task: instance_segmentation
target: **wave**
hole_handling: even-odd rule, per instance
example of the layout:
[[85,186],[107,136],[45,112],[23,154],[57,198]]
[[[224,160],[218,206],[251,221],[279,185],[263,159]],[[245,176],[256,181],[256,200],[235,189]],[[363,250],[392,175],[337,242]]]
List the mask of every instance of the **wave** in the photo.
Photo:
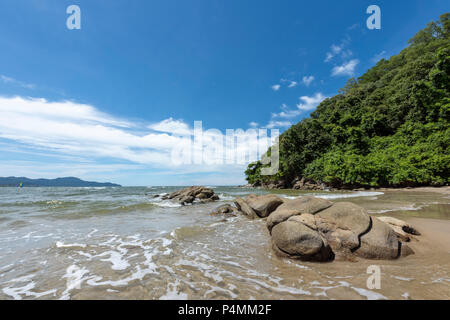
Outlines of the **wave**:
[[334,199],[348,198],[365,197],[372,197],[379,196],[385,194],[382,192],[358,191],[359,192],[347,193],[307,193],[300,195],[296,196],[284,195],[282,196],[289,199],[295,199],[299,198],[303,196],[311,196],[324,199],[329,199],[327,200]]

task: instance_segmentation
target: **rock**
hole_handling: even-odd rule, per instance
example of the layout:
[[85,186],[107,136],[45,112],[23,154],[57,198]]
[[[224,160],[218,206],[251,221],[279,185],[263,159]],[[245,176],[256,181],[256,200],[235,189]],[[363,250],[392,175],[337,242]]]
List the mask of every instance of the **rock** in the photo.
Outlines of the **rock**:
[[267,226],[270,232],[273,227],[277,224],[287,220],[288,219],[293,216],[303,214],[315,214],[333,205],[333,203],[327,200],[307,196],[291,200],[286,198],[283,203],[273,212],[269,216],[267,220]]
[[349,202],[339,202],[315,215],[316,216],[316,222],[320,231],[325,233],[329,231],[333,231],[338,228],[343,230],[347,230],[352,232],[358,236],[368,231],[370,224],[370,217],[362,207]]
[[238,210],[240,211],[250,218],[253,219],[257,218],[258,216],[254,210],[249,206],[245,200],[239,197],[237,198],[236,198],[234,202]]
[[400,243],[399,245],[401,246],[401,251],[400,249],[401,253],[400,252],[402,258],[403,257],[404,257],[415,254],[415,252],[408,246],[404,244]]
[[219,198],[214,192],[212,189],[200,186],[193,186],[180,190],[176,191],[166,196],[162,197],[162,199],[170,199],[178,202],[182,204],[191,203],[196,199],[198,199],[202,202],[208,202],[218,200]]
[[405,232],[404,232],[402,228],[398,226],[388,224],[393,230],[397,236],[400,241],[405,242],[410,242],[411,240],[411,236]]
[[300,190],[323,190],[327,187],[324,184],[318,183],[312,180],[303,178],[299,180],[298,178],[293,181],[292,182],[293,189]]
[[421,233],[416,229],[409,224],[402,220],[395,218],[387,216],[381,216],[376,218],[392,226],[400,227],[404,232],[414,235],[421,235]]
[[309,228],[302,223],[295,221],[286,221],[276,225],[272,230],[272,236],[273,246],[277,254],[307,261],[326,261],[332,259],[332,253],[326,241],[321,237],[319,233]]
[[293,221],[302,223],[308,227],[313,230],[317,230],[318,229],[316,223],[314,215],[306,213],[303,214],[290,217],[287,221]]
[[227,216],[227,217],[236,216],[235,213],[238,211],[236,207],[234,207],[229,204],[225,204],[218,207],[213,211],[209,214],[212,215],[222,215],[220,214]]
[[355,255],[368,259],[394,259],[398,258],[401,252],[400,251],[401,246],[395,233],[392,228],[385,223],[375,218],[371,219],[372,223],[369,232],[361,236],[360,241],[360,247],[354,251]]
[[189,196],[184,196],[179,199],[180,204],[186,205],[184,204],[191,204],[195,199],[195,197],[194,196],[188,195]]
[[246,199],[247,204],[255,211],[258,216],[262,218],[267,217],[271,213],[279,206],[283,203],[283,200],[276,196],[271,194],[267,194],[269,195],[264,195],[260,196],[252,195],[248,196]]

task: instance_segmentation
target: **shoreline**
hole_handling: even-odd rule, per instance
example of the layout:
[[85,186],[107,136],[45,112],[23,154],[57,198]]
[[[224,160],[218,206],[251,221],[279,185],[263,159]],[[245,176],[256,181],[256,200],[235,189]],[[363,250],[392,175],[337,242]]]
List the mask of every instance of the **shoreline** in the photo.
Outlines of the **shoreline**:
[[441,194],[450,194],[450,186],[440,186],[436,187],[432,186],[418,187],[402,187],[396,188],[392,187],[372,188],[343,189],[335,188],[327,190],[317,190],[286,188],[276,188],[256,187],[248,185],[240,185],[235,187],[250,189],[267,190],[284,190],[306,192],[324,192],[322,191],[331,192],[340,192],[363,191],[372,191],[376,192],[391,191],[405,191],[412,192],[410,191],[425,192],[433,192]]

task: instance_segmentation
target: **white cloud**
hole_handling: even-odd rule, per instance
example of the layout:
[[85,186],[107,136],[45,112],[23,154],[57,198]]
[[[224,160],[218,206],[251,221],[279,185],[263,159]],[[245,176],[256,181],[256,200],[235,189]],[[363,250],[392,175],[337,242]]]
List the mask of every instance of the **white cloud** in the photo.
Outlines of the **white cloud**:
[[[167,165],[170,161],[170,148],[184,141],[180,138],[171,136],[166,133],[142,133],[142,129],[127,121],[120,120],[99,111],[91,106],[67,101],[63,102],[50,102],[44,99],[32,99],[19,97],[9,98],[0,97],[0,119],[7,119],[7,121],[0,121],[0,138],[12,140],[32,148],[63,154],[85,157],[89,159],[96,158],[107,158],[119,160],[127,160],[134,163],[147,164]],[[162,128],[171,123],[169,119],[154,127]]]
[[4,75],[0,75],[0,77],[1,81],[7,84],[11,84],[15,85],[28,89],[35,89],[36,86],[33,84],[29,84]]
[[277,84],[272,86],[271,85],[272,90],[277,91],[280,89],[281,85]]
[[333,44],[330,49],[332,50],[329,52],[327,52],[325,62],[329,62],[331,60],[337,55],[341,52],[344,46],[343,44],[339,45],[337,45]]
[[155,131],[168,133],[182,135],[191,135],[192,131],[186,123],[181,120],[174,120],[173,118],[169,118],[157,123],[152,124],[147,127]]
[[279,113],[272,113],[271,115],[272,119],[277,118],[293,118],[301,114],[301,111],[296,109],[294,110],[289,109],[287,105],[285,104],[284,103],[281,107],[282,111]]
[[354,59],[347,62],[340,66],[335,66],[332,70],[332,76],[339,76],[341,75],[352,76],[354,75],[355,67],[359,64],[359,60],[355,59]]
[[274,121],[272,120],[264,127],[269,129],[278,128],[290,127],[293,124],[289,121]]
[[308,86],[314,81],[315,77],[313,76],[303,76],[302,81],[304,85]]
[[250,122],[249,125],[251,128],[255,128],[258,127],[259,124],[256,122]]
[[296,86],[297,86],[298,83],[295,81],[290,81],[290,85],[289,83],[288,88],[292,88]]
[[310,96],[303,96],[299,98],[302,102],[302,103],[297,104],[297,108],[300,110],[307,111],[311,110],[317,107],[321,102],[327,98],[326,95],[325,97],[321,92],[317,93],[313,96],[309,97]]
[[298,99],[302,102],[296,105],[297,109],[289,109],[287,105],[283,104],[281,107],[282,111],[278,113],[272,113],[271,116],[272,120],[268,123],[268,128],[276,126],[281,127],[292,125],[287,121],[277,121],[272,119],[280,118],[289,119],[294,118],[300,115],[306,111],[312,110],[318,106],[321,102],[328,97],[319,92],[312,96],[303,96]]

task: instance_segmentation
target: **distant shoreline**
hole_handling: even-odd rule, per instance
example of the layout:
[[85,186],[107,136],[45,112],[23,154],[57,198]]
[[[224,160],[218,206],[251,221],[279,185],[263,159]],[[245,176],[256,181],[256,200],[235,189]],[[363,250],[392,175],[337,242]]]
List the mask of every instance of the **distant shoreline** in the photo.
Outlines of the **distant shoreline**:
[[51,179],[32,179],[24,177],[0,177],[0,187],[59,187],[121,187],[121,185],[108,182],[104,183],[89,181],[85,181],[75,177],[67,177]]

